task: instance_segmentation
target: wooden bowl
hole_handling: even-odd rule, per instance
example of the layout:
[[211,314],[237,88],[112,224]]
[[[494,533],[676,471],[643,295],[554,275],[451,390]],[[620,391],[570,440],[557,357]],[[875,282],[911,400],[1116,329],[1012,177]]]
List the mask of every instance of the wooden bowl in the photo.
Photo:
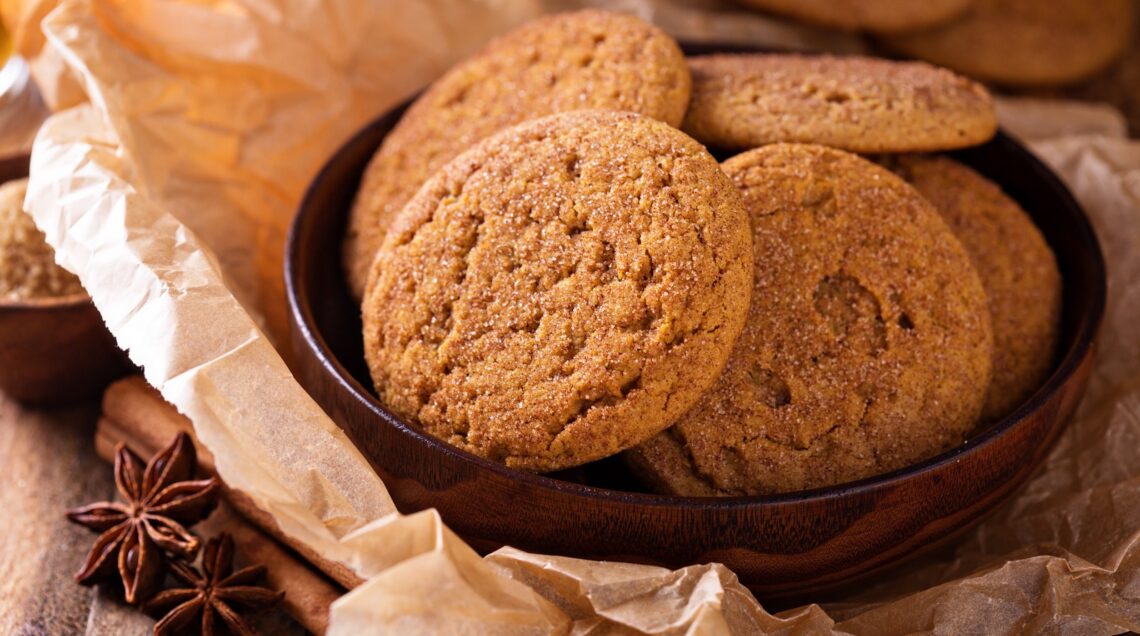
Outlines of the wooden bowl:
[[[9,301],[0,300],[0,391],[21,402],[33,405],[59,405],[98,398],[111,381],[126,374],[132,367],[107,330],[102,318],[86,293],[64,297]],[[28,173],[28,156],[0,159],[0,183],[26,177]]]
[[1099,246],[1085,215],[1061,182],[1040,162],[1010,137],[1000,133],[988,144],[953,155],[997,182],[1031,214],[1055,252],[1065,281],[1062,335],[1055,370],[1041,388],[1012,414],[958,448],[921,463],[888,474],[838,486],[775,496],[724,498],[683,498],[633,492],[638,486],[614,459],[551,477],[518,472],[451,447],[387,412],[375,398],[363,359],[359,310],[349,297],[341,267],[340,251],[347,215],[365,165],[403,110],[397,108],[368,125],[333,156],[310,186],[291,229],[285,263],[294,345],[302,384],[344,430],[381,475],[401,512],[436,507],[447,524],[480,551],[507,545],[538,552],[601,559],[655,563],[671,567],[718,560],[731,568],[764,602],[788,602],[849,584],[935,545],[970,527],[1022,485],[1050,450],[1081,397],[1093,361],[1095,339],[1105,301],[1105,272]]

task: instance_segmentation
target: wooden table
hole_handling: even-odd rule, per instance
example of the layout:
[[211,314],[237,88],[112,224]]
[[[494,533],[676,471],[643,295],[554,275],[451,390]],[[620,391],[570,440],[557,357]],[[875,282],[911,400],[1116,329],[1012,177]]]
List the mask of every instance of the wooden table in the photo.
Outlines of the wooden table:
[[[97,402],[63,409],[27,410],[0,393],[0,465],[4,474],[0,481],[0,594],[0,634],[112,634],[126,636],[151,634],[154,621],[121,601],[121,594],[111,589],[80,587],[73,579],[96,535],[67,521],[63,512],[68,508],[113,497],[115,490],[111,466],[96,456],[93,443],[95,426],[100,410]],[[257,623],[265,634],[304,634],[303,630],[279,610],[263,616]]]
[[[114,603],[102,601],[97,593],[73,583],[72,575],[82,563],[91,540],[87,532],[69,523],[62,514],[66,508],[111,497],[115,489],[112,474],[95,454],[91,441],[99,409],[95,403],[62,410],[27,411],[0,393],[0,462],[6,467],[0,489],[0,536],[4,537],[0,553],[0,570],[6,574],[0,582],[0,633],[82,633],[101,623],[105,614],[119,615],[135,613],[116,611]],[[144,633],[149,626],[145,621],[123,626],[121,619],[118,626],[127,628],[126,633]]]

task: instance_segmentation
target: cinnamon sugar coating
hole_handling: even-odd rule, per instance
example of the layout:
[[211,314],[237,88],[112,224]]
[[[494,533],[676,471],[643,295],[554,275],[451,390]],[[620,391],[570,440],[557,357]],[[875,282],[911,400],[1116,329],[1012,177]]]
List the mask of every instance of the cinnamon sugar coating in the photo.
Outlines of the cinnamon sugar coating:
[[684,495],[752,495],[822,487],[884,473],[915,463],[961,443],[979,417],[990,378],[993,340],[985,293],[965,251],[928,202],[915,190],[887,170],[846,152],[814,145],[777,144],[747,152],[727,160],[722,166],[740,189],[753,223],[754,290],[747,323],[719,380],[675,426],[625,454],[631,465],[660,491]]
[[456,158],[426,183],[396,219],[374,264],[363,308],[365,353],[377,391],[388,408],[447,442],[512,467],[534,471],[556,470],[599,459],[634,445],[670,426],[716,380],[745,321],[752,284],[751,232],[739,193],[703,146],[668,125],[629,112],[579,111],[531,121],[497,134]]
[[885,159],[887,167],[910,183],[931,202],[962,243],[980,277],[988,298],[994,336],[993,376],[983,410],[983,420],[997,420],[1021,404],[1041,383],[1051,370],[1059,336],[1062,282],[1054,255],[1040,232],[1025,212],[996,185],[966,166],[947,157],[905,155]]
[[682,128],[704,144],[727,149],[745,149],[776,142],[817,143],[859,153],[933,151],[983,144],[995,134],[997,123],[990,96],[983,86],[946,70],[918,62],[895,62],[874,58],[768,54],[698,56],[689,60],[693,78],[693,95]]
[[594,10],[588,10],[539,18],[495,40],[475,56],[451,69],[416,100],[385,140],[367,168],[352,211],[344,249],[345,266],[354,296],[361,297],[371,263],[394,217],[433,173],[461,152],[495,132],[512,125],[549,114],[582,109],[629,110],[675,125],[680,123],[690,96],[690,73],[677,43],[661,30],[633,16]]

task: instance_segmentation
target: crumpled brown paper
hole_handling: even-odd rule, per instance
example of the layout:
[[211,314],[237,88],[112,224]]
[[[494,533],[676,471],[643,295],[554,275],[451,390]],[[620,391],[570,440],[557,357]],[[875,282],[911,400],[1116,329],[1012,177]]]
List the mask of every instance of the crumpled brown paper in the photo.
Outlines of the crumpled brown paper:
[[[226,483],[247,493],[287,534],[368,580],[333,605],[331,633],[605,634],[834,633],[1018,633],[1026,630],[1098,634],[1140,628],[1140,344],[1130,323],[1140,306],[1140,144],[1123,139],[1113,115],[1072,105],[1004,102],[1002,118],[1056,168],[1088,209],[1102,237],[1110,267],[1109,303],[1099,363],[1078,417],[1028,488],[954,548],[889,574],[854,599],[771,615],[720,565],[697,565],[679,570],[528,554],[507,548],[482,559],[444,526],[433,510],[402,517],[362,457],[295,381],[259,326],[280,329],[279,271],[282,235],[304,186],[327,156],[363,122],[425,82],[483,39],[547,7],[534,2],[439,0],[421,3],[359,0],[64,0],[43,22],[47,52],[66,63],[92,103],[54,115],[37,138],[27,205],[65,266],[78,273],[115,335],[166,398],[190,417]],[[676,30],[775,38],[785,45],[821,45],[818,35],[752,15],[749,27],[732,26],[737,10],[706,0],[697,11],[675,2],[627,1],[621,5]]]

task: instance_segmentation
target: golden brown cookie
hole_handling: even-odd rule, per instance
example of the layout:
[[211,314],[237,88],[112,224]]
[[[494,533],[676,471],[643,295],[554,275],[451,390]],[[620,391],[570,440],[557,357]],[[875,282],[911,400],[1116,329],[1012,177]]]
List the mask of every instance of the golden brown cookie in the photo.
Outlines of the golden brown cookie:
[[913,186],[934,205],[963,245],[979,275],[988,297],[994,336],[993,376],[982,413],[984,420],[995,420],[1007,414],[1025,400],[1041,383],[1051,370],[1060,328],[1062,282],[1054,256],[1043,236],[1025,212],[996,185],[967,167],[947,157],[910,155],[887,158],[886,165]]
[[351,216],[344,251],[345,266],[353,296],[361,297],[369,268],[393,218],[424,182],[443,165],[475,143],[501,129],[534,118],[560,112],[583,109],[631,110],[676,126],[681,122],[690,94],[690,74],[679,47],[667,34],[635,17],[595,10],[542,17],[490,43],[487,47],[437,80],[411,107],[387,137],[366,170]]
[[1093,75],[1119,56],[1127,48],[1134,9],[1132,0],[979,0],[974,8],[960,19],[931,29],[885,39],[883,43],[893,50],[951,68],[982,80],[1017,86],[1057,85],[1075,82]]
[[930,204],[916,190],[885,169],[843,151],[812,145],[776,144],[737,155],[722,166],[742,192],[753,223],[755,281],[749,318],[720,379],[675,426],[625,454],[635,470],[665,492],[684,495],[739,495],[784,492],[837,484],[901,468],[961,443],[980,413],[990,376],[993,341],[985,294],[965,251]]
[[990,96],[982,86],[945,70],[914,62],[895,62],[873,58],[764,54],[714,55],[689,59],[693,78],[693,95],[682,129],[709,146],[731,149],[745,149],[776,142],[817,143],[856,152],[914,152],[958,148],[983,143],[995,134],[997,123]]
[[525,470],[550,471],[596,460],[637,444],[672,424],[718,376],[747,314],[752,272],[749,223],[739,194],[703,146],[666,124],[629,112],[577,111],[528,122],[495,135],[462,154],[424,185],[397,218],[375,262],[363,308],[365,353],[379,396],[394,413],[420,423],[430,434],[476,454]]
[[737,0],[743,4],[818,25],[847,30],[865,30],[883,33],[896,33],[928,28],[957,18],[973,4],[974,0]]

